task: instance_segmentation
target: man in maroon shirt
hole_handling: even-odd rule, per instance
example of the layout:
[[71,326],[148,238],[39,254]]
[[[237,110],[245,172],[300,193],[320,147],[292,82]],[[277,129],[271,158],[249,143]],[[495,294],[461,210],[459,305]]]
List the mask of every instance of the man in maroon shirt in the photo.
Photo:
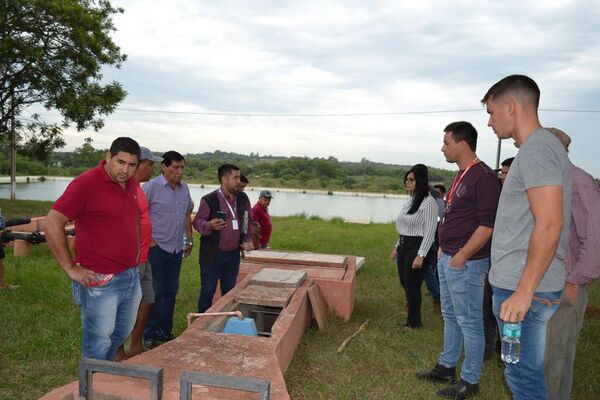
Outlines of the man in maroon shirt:
[[268,211],[268,207],[272,199],[272,193],[268,190],[264,190],[260,192],[258,201],[252,209],[252,218],[260,227],[260,239],[259,243],[261,248],[267,248],[270,238],[272,230],[272,225],[270,216]]
[[490,244],[500,192],[500,181],[492,170],[476,156],[477,132],[470,123],[462,121],[450,124],[445,128],[442,151],[447,161],[458,165],[459,172],[453,182],[446,198],[447,202],[445,213],[439,228],[439,242],[442,253],[438,265],[442,312],[444,323],[444,344],[436,365],[432,370],[419,372],[417,376],[421,379],[451,383],[455,382],[455,369],[460,358],[463,345],[465,355],[459,379],[456,385],[438,391],[438,396],[451,399],[464,399],[473,397],[478,393],[485,345],[482,307],[483,309],[484,285],[490,266]]
[[[120,137],[113,142],[106,158],[96,167],[83,173],[72,181],[63,194],[55,203],[44,221],[47,243],[59,264],[72,281],[73,293],[76,302],[80,305],[82,325],[82,357],[113,360],[118,347],[123,343],[133,328],[141,296],[139,276],[137,267],[140,247],[139,212],[137,197],[137,183],[133,177],[137,167],[140,154],[139,145],[132,138]],[[75,260],[68,249],[64,228],[69,220],[75,223]]]
[[201,234],[200,261],[201,289],[198,304],[199,312],[204,312],[211,307],[217,284],[220,283],[221,295],[225,294],[235,286],[239,270],[241,250],[249,250],[253,248],[252,239],[252,224],[250,202],[246,194],[240,191],[240,168],[231,164],[222,164],[218,170],[218,176],[220,188],[202,197],[198,212],[195,217],[193,223],[194,228]]

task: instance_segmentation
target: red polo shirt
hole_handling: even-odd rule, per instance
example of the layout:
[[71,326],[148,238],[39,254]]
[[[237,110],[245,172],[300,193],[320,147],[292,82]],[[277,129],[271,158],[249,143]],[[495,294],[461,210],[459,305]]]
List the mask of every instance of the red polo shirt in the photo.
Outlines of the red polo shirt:
[[148,258],[149,250],[152,240],[152,227],[151,220],[149,212],[149,204],[147,199],[140,185],[138,183],[137,190],[137,196],[139,209],[140,213],[141,243],[140,250],[139,263],[147,262]]
[[139,242],[140,234],[137,192],[138,183],[133,177],[127,181],[125,190],[116,182],[111,179],[105,169],[106,161],[102,161],[98,166],[83,173],[73,180],[62,195],[55,203],[52,208],[60,212],[74,222],[76,234],[75,239],[75,262],[79,263],[84,267],[99,273],[119,273],[138,264]]
[[258,222],[261,228],[261,237],[260,242],[261,246],[266,246],[269,242],[272,230],[272,225],[270,216],[266,207],[265,207],[260,203],[258,201],[252,209],[252,219],[257,222]]

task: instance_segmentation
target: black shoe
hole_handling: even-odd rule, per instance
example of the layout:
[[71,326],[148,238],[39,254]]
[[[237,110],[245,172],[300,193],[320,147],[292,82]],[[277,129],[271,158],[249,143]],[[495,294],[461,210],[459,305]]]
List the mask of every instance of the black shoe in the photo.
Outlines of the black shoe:
[[451,387],[438,391],[437,394],[440,398],[459,400],[468,399],[476,396],[479,392],[479,385],[470,383],[461,379],[457,384]]
[[424,371],[419,372],[416,374],[417,378],[425,380],[446,383],[456,383],[455,371],[455,367],[448,368],[443,366],[437,363],[432,370]]
[[163,338],[162,342],[165,343],[174,339],[175,337],[172,333],[167,335]]
[[156,340],[144,340],[143,345],[144,349],[146,350],[150,350],[159,346],[161,344]]

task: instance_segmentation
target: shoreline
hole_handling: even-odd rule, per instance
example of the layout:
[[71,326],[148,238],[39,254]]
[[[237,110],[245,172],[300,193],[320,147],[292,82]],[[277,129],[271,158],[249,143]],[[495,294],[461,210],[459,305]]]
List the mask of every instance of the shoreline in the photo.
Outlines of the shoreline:
[[[407,199],[410,197],[406,194],[375,193],[369,192],[353,192],[333,190],[304,189],[290,188],[276,188],[256,186],[248,186],[245,191],[254,191],[269,190],[273,192],[301,193],[306,194],[312,194],[329,195],[355,197],[397,198],[402,199]],[[73,177],[49,176],[17,176],[15,181],[18,183],[27,183],[49,181],[69,181],[75,178]],[[215,189],[219,187],[219,185],[213,184],[191,183],[187,183],[189,187]],[[6,176],[0,176],[0,184],[10,184],[10,177]],[[39,179],[43,177],[44,181]]]

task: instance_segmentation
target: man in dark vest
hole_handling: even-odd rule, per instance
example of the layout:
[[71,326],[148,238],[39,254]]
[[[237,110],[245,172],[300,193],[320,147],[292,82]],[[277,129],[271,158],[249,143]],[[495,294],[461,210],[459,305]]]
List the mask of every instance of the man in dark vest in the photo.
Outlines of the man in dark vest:
[[235,286],[239,270],[241,251],[253,249],[252,238],[252,226],[250,201],[245,193],[240,191],[240,168],[231,164],[222,164],[218,170],[218,178],[221,186],[216,190],[202,197],[198,212],[193,221],[193,226],[201,235],[199,264],[200,268],[201,288],[198,303],[199,312],[205,312],[211,305],[219,281],[222,296],[228,292]]

